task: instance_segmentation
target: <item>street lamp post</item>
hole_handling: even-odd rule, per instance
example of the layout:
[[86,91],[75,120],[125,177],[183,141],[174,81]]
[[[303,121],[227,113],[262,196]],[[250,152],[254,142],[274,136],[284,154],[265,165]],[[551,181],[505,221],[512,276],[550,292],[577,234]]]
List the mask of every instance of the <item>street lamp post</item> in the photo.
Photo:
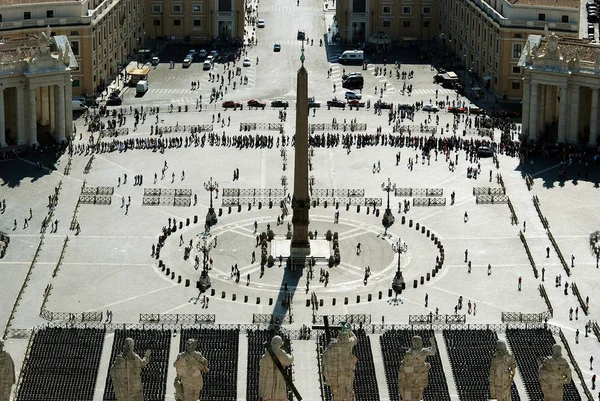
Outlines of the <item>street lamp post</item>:
[[198,281],[198,289],[202,292],[206,291],[211,286],[211,282],[210,278],[208,274],[209,268],[209,262],[208,264],[210,250],[212,249],[212,241],[209,243],[207,243],[206,239],[203,239],[203,243],[198,242],[196,246],[197,251],[202,252],[203,256],[203,266],[202,270],[201,275]]
[[205,223],[209,228],[217,223],[218,220],[213,207],[213,201],[212,192],[218,190],[218,183],[210,177],[209,181],[204,183],[204,187],[206,191],[210,192],[210,204],[208,212],[206,216]]
[[395,253],[398,253],[398,264],[396,273],[392,283],[392,287],[396,294],[400,294],[404,286],[404,281],[401,270],[401,254],[406,252],[408,248],[407,244],[402,242],[401,238],[398,238],[397,244],[393,244],[393,249]]
[[396,183],[392,184],[389,177],[386,185],[385,181],[381,186],[383,191],[387,192],[387,206],[382,219],[382,224],[385,230],[384,232],[384,236],[388,235],[387,234],[387,229],[392,226],[395,220],[390,208],[390,192],[395,191],[396,187]]

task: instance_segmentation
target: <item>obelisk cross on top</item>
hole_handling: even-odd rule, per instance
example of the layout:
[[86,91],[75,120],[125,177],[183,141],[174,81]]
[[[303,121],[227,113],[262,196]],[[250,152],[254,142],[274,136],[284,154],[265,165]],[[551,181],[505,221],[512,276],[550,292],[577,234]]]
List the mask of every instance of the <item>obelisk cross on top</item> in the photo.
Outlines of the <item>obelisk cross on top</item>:
[[309,115],[308,98],[308,73],[304,66],[305,57],[304,54],[304,40],[300,58],[301,62],[301,66],[297,74],[297,97],[296,120],[295,143],[295,153],[294,176],[292,204],[293,215],[292,219],[293,229],[293,234],[291,244],[291,252],[292,258],[306,256],[310,254],[310,246],[308,234],[310,201],[308,184],[309,176],[308,153],[308,119]]

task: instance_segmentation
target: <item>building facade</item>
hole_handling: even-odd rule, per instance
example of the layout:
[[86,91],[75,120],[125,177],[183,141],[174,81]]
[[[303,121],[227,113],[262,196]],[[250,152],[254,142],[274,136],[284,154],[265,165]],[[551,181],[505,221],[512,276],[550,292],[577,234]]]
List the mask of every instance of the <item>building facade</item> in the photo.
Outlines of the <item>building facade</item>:
[[525,42],[529,34],[540,34],[546,25],[552,31],[559,32],[563,35],[577,37],[579,33],[580,2],[576,0],[439,0],[440,37],[448,48],[455,54],[468,73],[466,79],[481,82],[495,93],[497,97],[511,99],[520,99],[522,95],[522,70],[518,63]]
[[543,137],[561,142],[586,143],[593,146],[598,144],[599,127],[598,123],[600,79],[600,48],[592,44],[586,39],[576,39],[560,37],[554,33],[547,33],[543,36],[533,35],[528,39],[520,65],[524,70],[523,87],[523,103],[522,126],[523,133],[528,139],[537,140]]
[[72,48],[78,67],[72,71],[73,79],[73,95],[81,95],[98,93],[106,87],[129,57],[135,57],[135,51],[144,44],[145,0],[78,0],[56,1],[34,0],[26,2],[15,0],[3,0],[0,4],[0,35],[5,42],[22,39],[37,34],[40,29],[50,25],[53,35],[63,35],[67,36]]
[[38,33],[38,37],[4,44],[0,53],[0,147],[28,144],[35,145],[45,136],[63,142],[72,132],[72,97],[71,66],[77,66],[66,36],[51,36],[49,29]]
[[171,40],[189,40],[191,44],[210,42],[213,38],[229,39],[243,38],[244,34],[246,8],[244,0],[146,0],[146,28],[147,34],[156,37],[161,37]]
[[371,37],[380,32],[385,32],[392,41],[411,43],[427,41],[439,34],[438,14],[438,0],[338,0],[336,4],[336,18],[339,32],[342,40],[352,43],[366,42]]

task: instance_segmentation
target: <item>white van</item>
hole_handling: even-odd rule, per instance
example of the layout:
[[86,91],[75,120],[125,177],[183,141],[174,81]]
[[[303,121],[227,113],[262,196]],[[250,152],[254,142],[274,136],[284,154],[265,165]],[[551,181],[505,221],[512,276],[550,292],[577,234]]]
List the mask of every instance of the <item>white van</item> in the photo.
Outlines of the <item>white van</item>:
[[75,111],[84,111],[88,109],[88,108],[81,100],[77,100],[75,99],[73,100],[72,101],[72,110]]
[[136,86],[136,95],[138,95],[140,96],[144,94],[148,91],[148,83],[146,80],[142,80],[138,82]]
[[210,60],[205,60],[203,64],[203,70],[210,70],[212,68],[212,64]]
[[343,54],[339,57],[338,62],[342,64],[362,64],[364,61],[364,52],[361,50],[348,50],[343,52]]
[[187,68],[191,66],[192,62],[192,58],[190,56],[186,56],[186,57],[183,61],[182,66],[183,68]]

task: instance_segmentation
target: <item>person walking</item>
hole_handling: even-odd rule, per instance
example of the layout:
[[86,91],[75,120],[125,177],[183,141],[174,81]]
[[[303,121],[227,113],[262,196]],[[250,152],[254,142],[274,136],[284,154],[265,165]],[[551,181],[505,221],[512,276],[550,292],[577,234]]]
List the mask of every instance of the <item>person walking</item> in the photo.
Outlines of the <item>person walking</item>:
[[518,279],[518,291],[521,291],[522,278],[521,275]]

